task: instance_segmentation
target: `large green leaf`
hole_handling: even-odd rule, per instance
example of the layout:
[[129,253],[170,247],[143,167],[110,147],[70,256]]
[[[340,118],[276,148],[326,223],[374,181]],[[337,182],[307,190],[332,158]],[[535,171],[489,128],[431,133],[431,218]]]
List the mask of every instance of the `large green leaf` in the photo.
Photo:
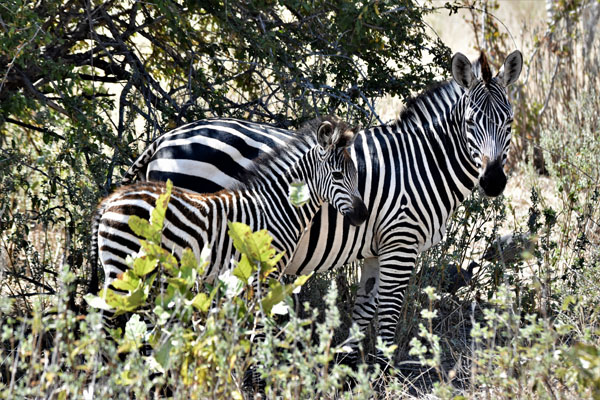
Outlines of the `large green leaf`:
[[158,264],[158,260],[151,257],[143,256],[137,258],[134,260],[133,271],[134,274],[139,277],[143,277],[150,273],[155,269]]
[[234,276],[240,279],[244,284],[248,284],[249,279],[252,275],[253,271],[256,271],[256,266],[248,260],[248,258],[244,255],[242,255],[241,259],[236,266],[233,271]]
[[295,290],[304,284],[308,279],[311,275],[306,276],[300,276],[291,284],[283,284],[277,281],[272,281],[270,285],[269,289],[266,294],[261,301],[261,305],[265,313],[271,314],[273,307],[277,304],[281,302]]
[[172,188],[172,182],[167,180],[165,192],[158,197],[154,208],[151,213],[150,222],[147,221],[134,215],[130,216],[128,223],[133,232],[137,235],[155,244],[160,244],[161,242],[162,229],[163,227],[167,209],[171,194]]
[[289,198],[291,203],[296,207],[300,207],[308,203],[310,199],[310,193],[307,184],[304,182],[294,182],[290,184],[289,191]]
[[244,256],[248,258],[248,262],[260,269],[261,273],[265,276],[273,270],[282,257],[284,253],[277,253],[277,251],[271,244],[273,239],[267,230],[261,230],[257,232],[252,232],[250,227],[246,224],[235,222],[228,222],[229,230],[229,234],[233,241],[235,248],[242,254],[241,261],[243,270],[237,272],[243,277],[248,276],[248,267],[243,260]]

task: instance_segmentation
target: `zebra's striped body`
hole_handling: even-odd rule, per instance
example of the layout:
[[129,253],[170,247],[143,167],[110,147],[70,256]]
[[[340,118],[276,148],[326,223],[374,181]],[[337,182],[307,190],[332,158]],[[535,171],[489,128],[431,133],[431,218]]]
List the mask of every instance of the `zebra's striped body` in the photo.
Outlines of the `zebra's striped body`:
[[[519,77],[522,64],[521,54],[517,51],[508,57],[500,74],[493,78],[482,54],[480,79],[475,76],[470,62],[460,53],[453,57],[452,70],[454,79],[424,93],[411,101],[396,122],[390,125],[375,127],[359,133],[352,149],[352,156],[358,167],[360,192],[369,212],[367,223],[359,227],[351,226],[330,207],[324,207],[316,216],[309,232],[304,236],[286,271],[292,274],[302,274],[334,268],[359,258],[365,259],[353,319],[364,329],[378,310],[379,334],[390,343],[393,339],[403,299],[403,291],[407,285],[418,254],[440,241],[445,231],[448,218],[477,184],[490,196],[500,195],[506,183],[503,167],[509,146],[512,111],[505,88]],[[278,146],[278,139],[291,133],[252,123],[232,120],[208,120],[180,128],[157,139],[149,150],[143,153],[124,179],[134,179],[140,170],[146,178],[175,176],[179,173],[201,176],[208,181],[212,180],[211,172],[202,168],[188,170],[182,159],[192,159],[210,166],[210,170],[231,169],[231,162],[236,164],[235,171],[252,163],[253,154],[272,151]],[[217,156],[200,148],[188,152],[181,144],[208,140],[233,144],[234,152],[224,145],[215,146]],[[286,152],[292,160],[302,153],[302,149],[287,148]],[[227,153],[227,167],[220,160],[222,152]],[[225,180],[213,180],[212,185],[228,184]],[[182,179],[178,184],[186,187],[191,180]],[[163,155],[169,151],[178,155],[174,158]],[[228,177],[235,178],[236,173],[224,172]]]
[[[272,169],[258,166],[246,177],[247,183],[238,189],[221,191],[214,194],[203,195],[183,189],[173,188],[167,210],[163,231],[162,244],[179,258],[185,248],[190,247],[198,260],[205,245],[210,246],[209,265],[205,271],[204,279],[210,282],[225,268],[229,268],[231,257],[238,257],[228,234],[228,221],[246,222],[254,231],[267,229],[273,237],[273,246],[285,253],[280,262],[281,267],[285,266],[293,254],[303,232],[309,225],[312,218],[325,201],[335,205],[336,209],[357,224],[364,222],[366,215],[366,209],[358,194],[356,169],[346,149],[354,139],[356,132],[344,123],[330,118],[325,118],[318,128],[318,139],[311,135],[300,135],[289,143],[293,146],[302,144],[310,149],[297,160],[291,168],[283,174],[273,173]],[[101,203],[97,212],[97,245],[99,258],[104,268],[107,285],[126,269],[125,257],[139,252],[139,240],[128,227],[129,218],[133,215],[148,219],[158,197],[165,189],[164,182],[141,182],[120,188]],[[301,207],[292,206],[288,198],[290,184],[296,181],[305,181],[310,197],[309,202]],[[263,162],[270,166],[272,156]],[[319,144],[306,145],[308,139]]]

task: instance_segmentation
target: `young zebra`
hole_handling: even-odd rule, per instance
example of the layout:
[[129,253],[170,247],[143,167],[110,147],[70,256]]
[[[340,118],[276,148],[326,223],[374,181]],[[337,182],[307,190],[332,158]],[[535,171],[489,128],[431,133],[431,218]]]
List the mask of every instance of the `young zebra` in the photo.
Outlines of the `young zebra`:
[[[295,254],[285,270],[291,274],[302,274],[334,268],[357,259],[365,259],[352,319],[364,330],[377,312],[380,336],[389,344],[393,343],[406,288],[419,254],[439,242],[443,237],[448,219],[464,199],[478,186],[489,197],[501,194],[508,180],[503,169],[510,143],[513,112],[506,88],[518,80],[522,67],[522,54],[515,50],[506,59],[500,72],[493,76],[483,52],[477,63],[473,64],[459,52],[452,59],[452,80],[440,84],[426,91],[409,102],[396,122],[359,132],[351,150],[359,175],[359,190],[369,210],[368,222],[359,227],[353,227],[330,207],[323,207],[315,217],[309,231],[303,236]],[[239,180],[239,171],[251,165],[257,156],[278,150],[292,132],[252,122],[227,119],[198,121],[179,128],[156,139],[131,167],[124,179],[129,182],[138,179],[173,180],[176,185],[196,190],[196,183],[217,189],[230,186]],[[290,160],[303,149],[285,148]],[[281,162],[270,165],[274,170],[284,167]]]
[[[237,254],[227,233],[227,221],[243,222],[249,225],[253,231],[267,229],[273,237],[273,246],[285,253],[280,262],[280,267],[284,267],[293,255],[302,234],[324,202],[329,202],[344,216],[358,226],[367,219],[367,210],[358,193],[357,186],[357,171],[347,150],[352,143],[358,130],[333,117],[325,117],[307,128],[308,132],[301,132],[290,143],[295,149],[299,142],[308,143],[316,130],[316,143],[286,172],[281,174],[270,168],[262,168],[262,162],[269,166],[278,155],[271,155],[258,163],[255,169],[248,174],[246,184],[234,190],[224,190],[214,194],[201,195],[187,190],[173,187],[163,230],[162,244],[179,258],[185,248],[190,247],[198,260],[205,245],[210,245],[210,260],[203,279],[210,282],[225,268],[229,268],[230,259]],[[128,219],[133,215],[148,219],[158,196],[165,190],[165,184],[158,182],[143,182],[120,188],[101,202],[96,212],[94,236],[97,240],[98,256],[103,266],[106,279],[105,285],[109,285],[118,275],[126,270],[125,257],[139,252],[140,246],[139,240],[128,227]],[[289,185],[295,181],[304,181],[308,187],[310,199],[306,205],[299,207],[292,205],[288,198]]]

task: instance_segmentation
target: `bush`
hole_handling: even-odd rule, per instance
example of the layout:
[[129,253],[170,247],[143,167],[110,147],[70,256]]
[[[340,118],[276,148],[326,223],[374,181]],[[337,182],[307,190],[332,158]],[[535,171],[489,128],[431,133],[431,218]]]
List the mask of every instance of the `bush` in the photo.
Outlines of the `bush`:
[[[171,187],[168,183],[166,193],[160,196],[149,222],[132,217],[129,226],[142,237],[143,254],[131,260],[131,268],[111,284],[118,292],[106,286],[98,295],[85,296],[89,304],[112,315],[110,321],[121,315],[127,316],[123,328],[110,323],[102,330],[103,312],[91,312],[83,318],[68,309],[68,285],[61,292],[57,308],[50,314],[44,315],[37,306],[31,316],[17,319],[10,317],[11,302],[3,302],[1,311],[3,349],[0,358],[4,365],[0,389],[3,398],[32,397],[146,397],[149,392],[159,397],[169,395],[192,398],[223,397],[242,398],[245,388],[244,375],[251,366],[264,380],[264,391],[268,396],[332,398],[343,389],[348,378],[358,381],[354,389],[345,394],[354,398],[369,398],[371,389],[370,379],[379,372],[367,373],[363,366],[358,372],[333,362],[335,355],[347,351],[345,346],[332,344],[333,332],[341,322],[335,303],[336,295],[335,287],[325,298],[326,310],[324,321],[315,324],[316,309],[310,318],[299,318],[293,310],[290,294],[304,283],[308,277],[298,277],[293,284],[283,284],[272,278],[273,268],[281,257],[270,245],[272,238],[264,231],[253,233],[243,224],[231,223],[229,233],[242,257],[230,273],[223,273],[213,285],[197,283],[205,266],[197,263],[190,249],[185,251],[180,262],[160,246],[162,227]],[[275,320],[275,313],[290,315],[280,329]],[[75,277],[65,269],[60,278],[69,284]],[[314,342],[310,333],[314,330],[319,340]],[[355,338],[357,333],[355,328],[348,340]]]

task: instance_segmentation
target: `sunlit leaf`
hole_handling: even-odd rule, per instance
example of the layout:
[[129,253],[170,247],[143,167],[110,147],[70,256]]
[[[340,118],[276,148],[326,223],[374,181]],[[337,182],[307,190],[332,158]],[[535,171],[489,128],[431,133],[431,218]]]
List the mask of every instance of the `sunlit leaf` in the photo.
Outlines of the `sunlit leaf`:
[[85,295],[84,294],[84,299],[87,303],[89,305],[94,308],[102,310],[109,310],[107,311],[113,310],[113,307],[106,303],[106,301],[102,298],[96,295],[94,295],[90,293],[89,293]]
[[308,203],[310,199],[310,192],[308,186],[305,182],[292,182],[289,187],[289,198],[291,203],[296,207],[300,207]]

